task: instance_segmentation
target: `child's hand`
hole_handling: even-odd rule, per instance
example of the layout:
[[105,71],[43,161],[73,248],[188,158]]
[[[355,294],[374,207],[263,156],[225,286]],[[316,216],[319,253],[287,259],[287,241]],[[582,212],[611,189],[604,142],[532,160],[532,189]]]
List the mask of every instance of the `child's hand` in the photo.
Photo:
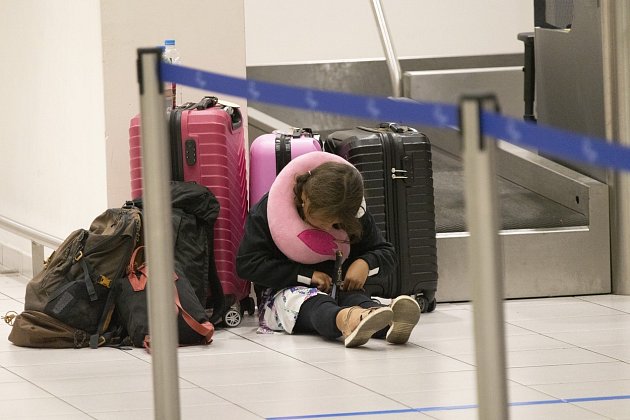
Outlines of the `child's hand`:
[[357,259],[352,263],[348,269],[342,286],[342,290],[345,291],[359,290],[362,289],[368,276],[369,271],[369,267],[366,261],[362,259]]
[[331,288],[332,281],[331,277],[324,273],[323,272],[315,271],[311,278],[311,286],[315,286],[319,290],[327,294]]

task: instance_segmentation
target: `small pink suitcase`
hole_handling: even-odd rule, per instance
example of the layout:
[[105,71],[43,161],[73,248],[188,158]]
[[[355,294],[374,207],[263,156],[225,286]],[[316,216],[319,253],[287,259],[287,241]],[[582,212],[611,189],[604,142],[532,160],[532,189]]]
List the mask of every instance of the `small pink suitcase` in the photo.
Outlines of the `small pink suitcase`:
[[[219,201],[220,213],[215,225],[214,238],[214,253],[216,268],[228,305],[232,306],[223,317],[228,326],[237,326],[241,321],[243,312],[254,313],[254,301],[249,297],[251,290],[251,283],[241,279],[236,275],[235,262],[239,244],[244,232],[244,224],[248,209],[244,133],[242,117],[238,107],[225,105],[219,102],[216,97],[204,97],[198,104],[189,103],[176,108],[169,115],[169,136],[171,148],[172,176],[173,180],[194,181],[209,188]],[[131,120],[129,132],[130,136],[130,162],[132,199],[142,196],[142,165],[140,127],[140,119],[138,115]]]
[[250,192],[249,201],[251,205],[257,203],[264,194],[268,192],[277,175],[286,164],[297,156],[313,151],[321,151],[320,143],[313,135],[313,130],[297,128],[290,133],[275,131],[270,134],[265,134],[256,138],[250,147]]

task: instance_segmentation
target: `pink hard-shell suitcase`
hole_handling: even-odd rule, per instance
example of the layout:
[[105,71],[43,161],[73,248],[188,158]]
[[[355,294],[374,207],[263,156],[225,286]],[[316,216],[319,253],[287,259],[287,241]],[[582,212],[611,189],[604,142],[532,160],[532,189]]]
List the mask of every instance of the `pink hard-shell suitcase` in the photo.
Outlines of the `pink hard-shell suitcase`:
[[[169,116],[169,136],[171,148],[172,179],[182,181],[194,181],[209,188],[219,201],[220,212],[215,224],[214,237],[214,253],[216,268],[229,307],[223,318],[228,327],[240,324],[245,309],[251,316],[255,309],[253,300],[249,297],[251,290],[251,283],[239,278],[236,274],[235,262],[239,244],[244,232],[244,224],[248,209],[247,200],[247,186],[244,135],[242,116],[238,107],[223,104],[215,97],[205,97],[198,103],[188,103],[174,109]],[[129,132],[130,136],[130,162],[132,199],[142,196],[142,164],[140,128],[140,119],[138,115],[131,120]]]
[[297,156],[314,151],[321,151],[320,143],[313,135],[312,130],[304,128],[297,128],[288,133],[277,131],[257,137],[250,147],[250,192],[249,201],[251,205],[257,203],[264,194],[268,192],[277,175],[286,164]]

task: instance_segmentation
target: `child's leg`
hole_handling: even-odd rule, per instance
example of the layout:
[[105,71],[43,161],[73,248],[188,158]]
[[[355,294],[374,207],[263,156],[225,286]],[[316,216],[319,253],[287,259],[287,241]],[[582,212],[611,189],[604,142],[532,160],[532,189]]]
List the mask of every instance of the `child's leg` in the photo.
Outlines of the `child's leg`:
[[362,308],[379,307],[384,305],[373,300],[371,298],[367,293],[361,290],[356,291],[342,292],[339,293],[339,305],[343,307],[350,306],[361,306]]
[[[356,292],[344,292],[340,293],[340,300],[339,304],[328,295],[319,294],[308,299],[304,302],[300,308],[294,331],[299,332],[315,332],[324,337],[331,339],[337,338],[342,335],[336,324],[336,317],[339,311],[344,307],[359,306],[363,308],[377,307],[384,305],[375,302],[363,292],[358,291]],[[389,325],[383,329],[382,334],[379,338],[384,338]]]
[[341,308],[334,299],[327,295],[319,294],[309,298],[301,305],[294,329],[295,332],[315,332],[324,337],[330,339],[334,339],[341,336],[341,331],[337,328],[336,321],[336,317]]
[[388,326],[394,316],[391,308],[380,305],[371,305],[369,310],[357,305],[341,308],[334,299],[327,295],[317,295],[308,299],[302,304],[296,322],[294,332],[316,332],[325,338],[334,339],[343,334],[345,347],[354,347],[364,344],[375,332]]
[[[359,306],[365,308],[386,306],[371,299],[371,297],[362,291],[353,291],[349,292],[340,292],[340,303],[344,306]],[[375,333],[372,337],[379,339],[384,339],[390,327],[389,324],[383,328]]]

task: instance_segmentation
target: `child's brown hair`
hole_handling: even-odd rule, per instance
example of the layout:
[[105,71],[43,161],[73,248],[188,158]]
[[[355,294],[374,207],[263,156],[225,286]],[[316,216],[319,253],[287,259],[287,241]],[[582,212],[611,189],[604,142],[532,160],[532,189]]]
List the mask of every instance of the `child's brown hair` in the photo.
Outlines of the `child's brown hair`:
[[335,162],[327,162],[302,175],[297,175],[294,190],[294,201],[298,209],[302,209],[302,192],[309,198],[309,214],[319,218],[339,221],[339,228],[346,231],[352,243],[361,237],[361,224],[356,215],[362,203],[364,193],[363,180],[359,172],[352,165]]

